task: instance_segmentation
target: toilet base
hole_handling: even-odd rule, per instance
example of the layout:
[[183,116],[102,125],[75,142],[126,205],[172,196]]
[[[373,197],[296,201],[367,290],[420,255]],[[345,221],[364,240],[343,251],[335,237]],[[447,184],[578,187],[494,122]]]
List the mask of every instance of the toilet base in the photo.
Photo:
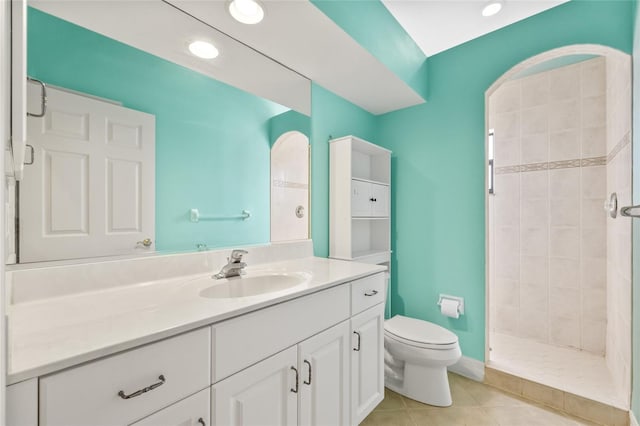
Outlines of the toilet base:
[[404,372],[402,381],[385,378],[385,386],[391,390],[412,399],[432,406],[447,407],[452,405],[452,400],[446,367],[428,367],[405,363],[404,368]]

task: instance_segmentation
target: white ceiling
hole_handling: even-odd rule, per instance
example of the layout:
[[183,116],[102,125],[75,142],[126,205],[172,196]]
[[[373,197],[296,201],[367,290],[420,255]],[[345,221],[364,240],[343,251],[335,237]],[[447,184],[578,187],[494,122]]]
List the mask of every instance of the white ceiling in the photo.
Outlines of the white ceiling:
[[386,7],[428,57],[461,44],[561,4],[569,0],[505,0],[501,11],[496,15],[484,18],[481,14],[483,7],[490,2],[486,0],[381,0]]
[[380,114],[423,103],[423,99],[399,77],[390,70],[368,51],[355,41],[342,29],[308,0],[275,0],[262,2],[265,9],[265,18],[259,25],[246,25],[236,22],[226,11],[226,1],[178,0],[166,0],[182,10],[252,47],[310,79],[329,90],[374,114]]

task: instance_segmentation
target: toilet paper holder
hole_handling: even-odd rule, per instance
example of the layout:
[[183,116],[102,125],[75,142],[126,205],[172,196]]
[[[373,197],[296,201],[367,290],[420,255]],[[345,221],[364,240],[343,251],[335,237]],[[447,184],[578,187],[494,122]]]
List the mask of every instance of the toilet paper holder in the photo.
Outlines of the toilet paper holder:
[[440,294],[439,297],[437,304],[439,306],[441,306],[443,300],[450,300],[457,301],[458,303],[458,313],[461,315],[465,314],[464,313],[464,298],[462,297],[453,296],[444,294]]

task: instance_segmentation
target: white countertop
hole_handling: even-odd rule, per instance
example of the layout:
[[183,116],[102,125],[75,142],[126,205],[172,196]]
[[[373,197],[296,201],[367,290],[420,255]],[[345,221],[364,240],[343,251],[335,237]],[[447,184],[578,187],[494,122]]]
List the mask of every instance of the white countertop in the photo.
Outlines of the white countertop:
[[8,341],[8,383],[10,384],[57,371],[81,363],[175,335],[356,279],[386,270],[384,266],[312,257],[285,261],[247,267],[247,276],[258,275],[264,271],[304,272],[310,275],[309,282],[286,290],[255,296],[231,299],[213,299],[200,296],[200,291],[216,283],[207,273],[118,287],[15,304],[8,307],[9,336]]

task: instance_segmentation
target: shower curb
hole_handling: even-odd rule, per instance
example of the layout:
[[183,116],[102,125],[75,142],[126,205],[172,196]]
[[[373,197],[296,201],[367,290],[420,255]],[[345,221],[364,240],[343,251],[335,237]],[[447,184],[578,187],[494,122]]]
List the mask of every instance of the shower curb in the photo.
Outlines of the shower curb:
[[544,405],[567,414],[605,426],[630,426],[630,415],[628,411],[565,391],[554,388],[489,367],[485,367],[484,383],[491,386],[518,396],[525,399]]

